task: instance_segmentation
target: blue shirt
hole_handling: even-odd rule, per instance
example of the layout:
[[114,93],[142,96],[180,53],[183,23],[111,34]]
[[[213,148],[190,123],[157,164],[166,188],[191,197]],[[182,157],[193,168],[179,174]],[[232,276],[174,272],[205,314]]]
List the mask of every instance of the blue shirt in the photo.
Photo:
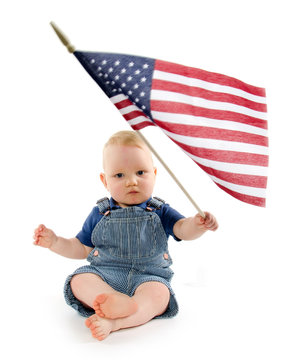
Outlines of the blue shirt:
[[[185,217],[178,212],[167,204],[163,204],[159,209],[155,210],[156,214],[160,217],[161,222],[167,237],[172,236],[176,241],[182,241],[176,237],[173,232],[173,227],[176,222]],[[78,233],[76,237],[80,240],[81,243],[89,247],[94,247],[94,246],[91,240],[91,236],[92,232],[97,224],[103,216],[99,212],[98,206],[95,206],[87,218],[83,225],[82,230]],[[110,206],[111,210],[117,209],[121,208],[115,202],[112,197],[110,200]],[[146,209],[147,203],[151,198],[147,200],[147,201],[134,206],[137,206]]]

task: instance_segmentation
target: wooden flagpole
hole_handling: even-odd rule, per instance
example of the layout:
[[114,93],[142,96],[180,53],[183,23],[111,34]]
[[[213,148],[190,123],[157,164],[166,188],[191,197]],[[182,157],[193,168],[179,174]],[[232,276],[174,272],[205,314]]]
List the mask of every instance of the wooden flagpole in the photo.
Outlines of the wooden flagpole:
[[67,49],[70,52],[68,53],[72,53],[75,51],[75,47],[71,44],[69,39],[68,38],[58,27],[54,22],[50,22],[50,24],[59,38],[62,43]]
[[[144,135],[139,131],[136,131],[140,137],[147,146],[163,166],[176,183],[186,196],[195,208],[200,215],[204,218],[205,218],[205,214],[204,213],[191,196],[183,186],[171,170],[160,156],[148,141]],[[73,53],[75,51],[75,47],[71,44],[68,38],[59,28],[54,22],[50,22],[50,24],[56,33],[62,43],[67,49],[69,53]]]

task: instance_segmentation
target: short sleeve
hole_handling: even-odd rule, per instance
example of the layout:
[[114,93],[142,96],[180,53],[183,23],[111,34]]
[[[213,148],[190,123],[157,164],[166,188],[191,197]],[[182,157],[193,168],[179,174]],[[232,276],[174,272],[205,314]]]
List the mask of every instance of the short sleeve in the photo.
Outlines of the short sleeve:
[[172,236],[175,240],[180,241],[182,240],[178,238],[174,235],[173,231],[173,228],[176,222],[181,219],[185,217],[176,210],[171,207],[167,204],[165,204],[160,209],[161,213],[157,215],[159,215],[164,229],[167,235],[168,236]]
[[82,244],[83,244],[89,247],[94,247],[94,246],[91,240],[92,231],[93,231],[96,225],[99,221],[101,218],[101,214],[100,216],[99,211],[98,206],[94,207],[90,214],[88,216],[83,225],[82,229],[76,236]]

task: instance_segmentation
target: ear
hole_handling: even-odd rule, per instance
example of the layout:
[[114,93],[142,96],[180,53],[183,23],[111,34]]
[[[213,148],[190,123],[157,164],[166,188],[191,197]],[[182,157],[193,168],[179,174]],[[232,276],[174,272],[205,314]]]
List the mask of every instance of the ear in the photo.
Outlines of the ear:
[[101,173],[100,174],[100,179],[104,185],[106,189],[108,189],[107,185],[106,176],[105,174]]

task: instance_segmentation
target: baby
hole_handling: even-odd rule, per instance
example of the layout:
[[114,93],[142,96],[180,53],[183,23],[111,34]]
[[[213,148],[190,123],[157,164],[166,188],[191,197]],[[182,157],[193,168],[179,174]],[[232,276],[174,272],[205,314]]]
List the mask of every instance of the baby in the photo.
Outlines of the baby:
[[208,230],[216,231],[218,225],[216,220],[208,211],[204,220],[199,214],[187,219],[160,199],[151,197],[153,190],[157,171],[153,164],[150,151],[134,131],[120,131],[112,136],[105,145],[103,155],[104,173],[100,173],[100,179],[111,195],[111,199],[105,198],[99,200],[86,220],[82,229],[75,238],[66,239],[56,235],[52,230],[40,224],[34,233],[34,244],[47,248],[56,253],[69,258],[78,259],[87,259],[90,264],[80,268],[67,278],[64,289],[65,301],[86,318],[85,323],[95,338],[102,341],[112,332],[122,329],[142,325],[154,318],[169,318],[175,316],[178,311],[178,305],[170,283],[173,273],[170,267],[172,263],[167,243],[170,234],[176,241],[197,239]]

